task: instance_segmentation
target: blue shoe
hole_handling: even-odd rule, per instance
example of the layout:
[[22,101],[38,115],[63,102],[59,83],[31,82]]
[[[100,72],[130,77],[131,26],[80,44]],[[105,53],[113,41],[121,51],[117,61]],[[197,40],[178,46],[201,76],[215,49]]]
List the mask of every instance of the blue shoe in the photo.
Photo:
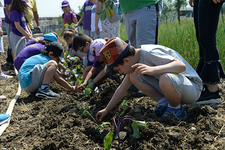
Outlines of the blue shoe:
[[10,115],[6,114],[0,114],[0,125],[1,125],[6,122],[10,119]]
[[170,114],[172,114],[173,115],[175,119],[180,120],[180,121],[185,119],[187,116],[186,112],[182,107],[178,109],[175,109],[167,107],[167,108],[162,117],[160,118],[164,118]]
[[163,115],[167,108],[167,106],[158,105],[153,109],[152,109],[154,113],[155,113],[157,117],[159,117]]

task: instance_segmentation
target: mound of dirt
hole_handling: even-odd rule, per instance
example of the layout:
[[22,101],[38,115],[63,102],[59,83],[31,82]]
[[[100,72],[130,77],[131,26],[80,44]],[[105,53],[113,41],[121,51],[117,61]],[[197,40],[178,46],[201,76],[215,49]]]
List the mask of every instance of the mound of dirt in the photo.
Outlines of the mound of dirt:
[[[113,79],[105,78],[98,84],[99,92],[95,96],[97,107],[95,106],[95,102],[93,96],[85,96],[84,94],[71,92],[63,88],[54,81],[49,85],[54,92],[60,93],[61,97],[53,100],[36,98],[34,95],[29,95],[22,90],[21,94],[18,99],[14,107],[9,126],[0,137],[0,149],[32,149],[36,150],[51,149],[65,149],[84,150],[91,149],[99,150],[103,149],[103,139],[110,130],[114,131],[115,135],[111,149],[118,149],[118,140],[116,131],[114,127],[112,129],[108,126],[103,127],[100,134],[96,129],[100,124],[99,122],[96,123],[88,114],[82,116],[77,113],[80,105],[83,107],[95,117],[96,113],[107,105],[116,89],[121,82],[120,78]],[[140,121],[145,121],[148,128],[140,128],[140,138],[136,140],[133,136],[133,132],[130,121],[126,120],[120,125],[120,149],[130,150],[134,149],[138,150],[147,149],[169,149],[173,150],[182,149],[225,149],[225,104],[223,100],[221,104],[203,105],[197,105],[195,104],[183,106],[189,116],[183,121],[179,121],[175,120],[170,116],[162,120],[156,117],[152,110],[157,104],[148,97],[138,93],[137,90],[129,90],[123,98],[128,102],[128,107],[124,115],[129,115]],[[0,94],[6,95],[8,99],[0,101],[1,109],[1,113],[5,113],[18,88],[18,79],[14,72],[10,70],[10,74],[15,76],[11,79],[0,81]],[[124,109],[121,102],[102,120],[111,122],[113,117],[117,119],[120,113]],[[4,38],[5,53],[1,55],[1,64],[5,63],[7,47],[7,39]],[[224,90],[225,82],[219,86],[224,97]],[[66,44],[61,40],[63,47],[66,48]]]

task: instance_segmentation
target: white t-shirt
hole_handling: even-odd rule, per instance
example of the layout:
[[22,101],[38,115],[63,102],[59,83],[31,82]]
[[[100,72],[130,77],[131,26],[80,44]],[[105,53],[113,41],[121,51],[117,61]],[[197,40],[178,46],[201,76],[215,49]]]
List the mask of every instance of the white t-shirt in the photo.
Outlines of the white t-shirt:
[[[94,4],[91,11],[91,31],[94,32],[95,32],[95,18],[96,8],[96,4]],[[100,31],[102,31],[102,28],[101,21],[99,18],[99,21],[98,26]]]
[[[154,66],[163,65],[169,63],[175,59],[177,59],[183,62],[186,66],[186,71],[185,71],[179,74],[182,74],[188,78],[196,81],[200,83],[203,82],[197,73],[187,61],[178,53],[174,50],[164,46],[148,44],[149,45],[141,45],[141,53],[139,63],[142,63],[150,66]],[[152,76],[156,77],[155,78],[159,79],[160,75],[157,74]]]

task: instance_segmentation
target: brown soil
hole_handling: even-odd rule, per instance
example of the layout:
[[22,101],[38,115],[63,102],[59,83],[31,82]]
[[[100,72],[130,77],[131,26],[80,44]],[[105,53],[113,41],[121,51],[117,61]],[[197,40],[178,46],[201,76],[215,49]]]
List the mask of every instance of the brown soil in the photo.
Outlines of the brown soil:
[[[89,149],[94,150],[103,149],[103,139],[110,129],[108,125],[104,127],[101,134],[95,130],[100,123],[95,123],[89,115],[81,116],[77,114],[77,108],[81,105],[94,116],[97,112],[105,107],[111,98],[115,90],[120,83],[119,79],[114,80],[106,78],[97,85],[100,89],[105,89],[95,95],[97,102],[97,109],[92,96],[86,96],[82,94],[73,93],[61,87],[55,82],[50,83],[51,89],[55,92],[60,93],[61,97],[54,100],[36,98],[34,95],[29,95],[22,91],[14,107],[9,126],[0,137],[0,149],[43,149],[71,149],[84,150]],[[225,109],[225,102],[215,105],[183,105],[188,115],[186,120],[179,122],[170,117],[164,120],[161,120],[155,116],[151,109],[158,104],[148,97],[137,93],[138,92],[129,90],[124,97],[128,104],[128,108],[124,114],[132,116],[137,120],[146,121],[147,125],[145,129],[140,128],[140,139],[133,139],[133,133],[130,121],[124,121],[121,126],[120,130],[123,135],[120,144],[120,149],[130,150],[135,149],[139,150],[146,149],[169,149],[173,150],[182,149],[218,149],[220,150],[225,149]],[[8,99],[0,101],[1,109],[0,113],[5,113],[10,102],[14,97],[18,87],[18,80],[16,75],[12,72],[9,73],[15,77],[8,80],[0,81],[0,94],[6,95]],[[103,121],[111,121],[113,117],[117,118],[122,109],[122,105],[120,102],[117,107],[105,117]],[[4,64],[5,62],[7,46],[7,39],[4,38],[5,53],[1,57],[1,63]],[[117,149],[119,141],[115,138],[111,149]],[[223,89],[225,85],[224,82],[220,87],[224,97],[224,93]],[[116,131],[113,130],[116,136]]]

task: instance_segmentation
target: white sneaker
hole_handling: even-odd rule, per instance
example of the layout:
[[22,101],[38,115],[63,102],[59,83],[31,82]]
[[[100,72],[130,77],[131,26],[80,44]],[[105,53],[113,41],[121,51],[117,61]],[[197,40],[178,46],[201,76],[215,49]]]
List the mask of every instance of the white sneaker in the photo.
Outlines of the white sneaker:
[[0,100],[5,100],[6,98],[6,96],[2,95],[0,95]]
[[0,76],[0,80],[9,79],[13,77],[14,76],[5,75],[4,73]]
[[9,71],[1,71],[5,74],[8,75],[9,73]]

